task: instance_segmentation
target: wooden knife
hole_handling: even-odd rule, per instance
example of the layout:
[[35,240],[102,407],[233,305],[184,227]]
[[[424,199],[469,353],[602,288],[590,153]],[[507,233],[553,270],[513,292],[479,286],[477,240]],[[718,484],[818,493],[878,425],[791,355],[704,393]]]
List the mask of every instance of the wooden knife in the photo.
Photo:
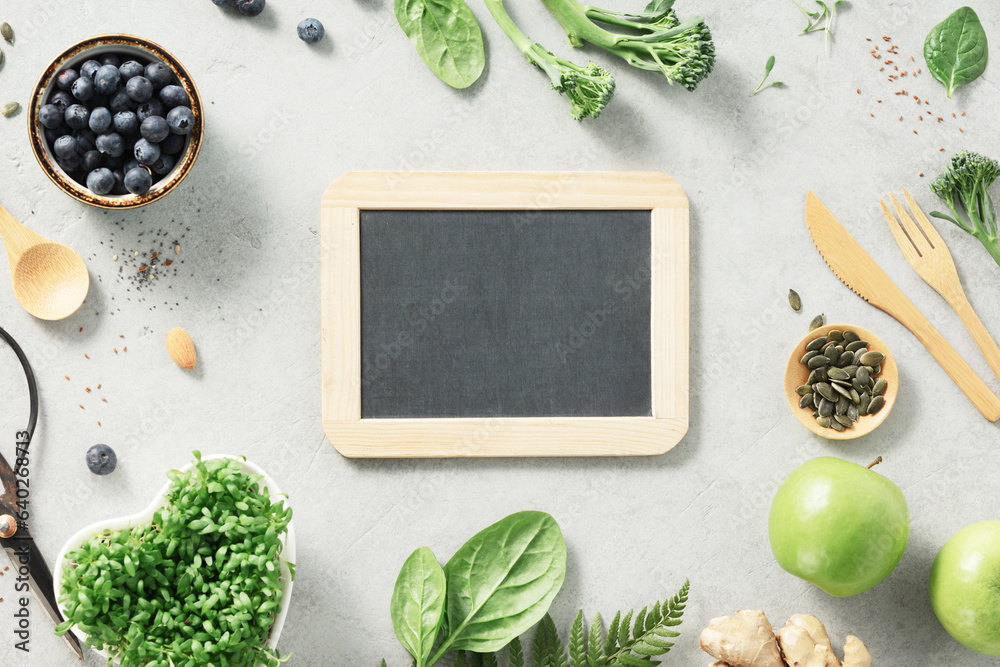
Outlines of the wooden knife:
[[992,423],[1000,419],[1000,400],[964,360],[823,204],[813,192],[809,191],[806,204],[806,222],[815,245],[830,268],[849,288],[865,300],[893,317],[911,331],[930,352],[981,413]]

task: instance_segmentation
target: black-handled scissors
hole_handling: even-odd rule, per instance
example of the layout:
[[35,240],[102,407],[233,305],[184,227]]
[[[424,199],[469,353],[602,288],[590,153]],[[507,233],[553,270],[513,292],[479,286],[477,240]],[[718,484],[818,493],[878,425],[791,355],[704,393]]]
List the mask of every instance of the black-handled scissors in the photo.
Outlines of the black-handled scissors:
[[[28,449],[36,426],[38,414],[38,394],[33,371],[21,347],[4,329],[0,328],[0,338],[4,339],[16,354],[24,370],[27,379],[30,401],[30,414],[27,429],[18,434],[14,467],[12,467],[0,452],[0,480],[3,492],[0,496],[0,546],[8,553],[17,582],[26,582],[37,601],[57,626],[63,619],[59,611],[51,572],[33,538],[27,521],[22,519],[26,516],[23,495],[19,506],[18,490],[26,488],[27,480],[17,475],[28,463]],[[79,641],[72,632],[68,632],[63,636],[81,661],[83,657],[82,648]]]

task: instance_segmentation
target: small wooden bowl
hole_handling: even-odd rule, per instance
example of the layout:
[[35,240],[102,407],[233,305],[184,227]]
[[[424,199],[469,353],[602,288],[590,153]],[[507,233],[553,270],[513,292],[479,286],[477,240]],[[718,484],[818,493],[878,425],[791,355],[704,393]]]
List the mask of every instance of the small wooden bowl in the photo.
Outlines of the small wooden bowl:
[[[795,347],[787,363],[784,378],[784,386],[787,400],[792,411],[803,425],[812,432],[824,438],[835,440],[849,440],[868,434],[886,420],[894,405],[898,390],[898,369],[892,353],[881,339],[869,331],[860,327],[841,323],[836,323],[820,327],[804,336]],[[838,431],[820,426],[812,415],[812,410],[798,407],[801,396],[795,391],[809,378],[810,370],[800,362],[806,351],[806,346],[816,338],[824,336],[833,329],[842,331],[851,330],[858,334],[861,339],[869,342],[868,349],[881,352],[885,355],[879,376],[887,381],[887,388],[884,395],[885,403],[881,410],[874,415],[863,415],[853,426],[842,431]]]
[[[198,91],[190,74],[172,54],[158,44],[136,36],[121,34],[106,34],[88,38],[66,49],[49,64],[36,83],[27,110],[29,138],[35,157],[45,173],[59,188],[72,197],[88,205],[107,209],[120,210],[144,206],[163,197],[175,188],[189,173],[200,151],[204,128],[204,108]],[[164,63],[174,74],[176,83],[184,89],[190,98],[192,111],[195,117],[195,127],[189,135],[173,169],[152,186],[146,194],[97,195],[71,177],[59,166],[38,120],[38,112],[55,87],[56,75],[66,67],[76,67],[88,59],[107,53],[114,53],[120,56],[134,57],[147,61],[155,60]]]

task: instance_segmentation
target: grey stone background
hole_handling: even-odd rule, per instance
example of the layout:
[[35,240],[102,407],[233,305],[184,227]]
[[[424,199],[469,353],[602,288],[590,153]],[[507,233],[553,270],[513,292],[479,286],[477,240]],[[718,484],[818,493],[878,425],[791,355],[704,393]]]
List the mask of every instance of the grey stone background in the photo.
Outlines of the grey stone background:
[[[908,266],[880,216],[878,199],[906,184],[927,210],[938,206],[927,185],[954,151],[966,147],[998,156],[996,65],[949,102],[919,57],[927,30],[961,3],[860,1],[842,9],[829,54],[822,35],[798,36],[804,20],[791,1],[680,0],[680,13],[706,15],[718,48],[717,70],[693,95],[593,50],[581,53],[613,68],[619,95],[599,121],[576,123],[540,73],[531,69],[474,0],[488,44],[489,63],[480,83],[460,93],[434,79],[393,21],[389,0],[273,1],[257,20],[220,10],[205,0],[95,2],[49,1],[0,5],[18,35],[0,72],[0,98],[26,101],[38,73],[63,47],[92,34],[122,31],[146,36],[170,49],[193,73],[208,108],[204,151],[187,181],[165,200],[141,211],[114,214],[86,208],[59,192],[38,169],[27,143],[24,115],[0,121],[0,202],[28,226],[78,249],[87,259],[94,285],[83,311],[66,321],[46,324],[23,313],[7,287],[0,288],[2,322],[22,343],[37,369],[43,410],[32,462],[32,516],[42,550],[53,559],[64,541],[86,522],[139,510],[192,450],[244,454],[267,468],[291,496],[298,536],[299,576],[280,647],[302,665],[408,664],[391,628],[387,605],[398,568],[415,547],[429,544],[443,561],[478,529],[516,509],[546,509],[561,523],[569,549],[568,579],[552,610],[560,628],[567,628],[578,608],[607,613],[668,596],[689,576],[693,589],[681,639],[666,664],[707,665],[696,636],[710,618],[744,608],[763,608],[778,625],[794,612],[817,613],[838,643],[850,632],[866,640],[880,665],[998,665],[953,643],[932,615],[925,585],[933,556],[951,535],[967,524],[997,516],[998,436],[908,331],[846,290],[817,255],[802,222],[805,193],[812,188],[995,390],[1000,387],[957,318]],[[640,459],[351,461],[335,453],[320,425],[319,202],[326,185],[348,170],[663,170],[681,182],[691,201],[691,430],[667,456]],[[775,487],[797,464],[821,454],[865,462],[882,454],[880,471],[900,484],[911,506],[912,530],[909,549],[896,571],[875,590],[837,600],[780,570],[767,547],[766,516]],[[885,339],[900,361],[900,401],[885,425],[866,439],[840,444],[814,438],[792,417],[781,392],[781,374],[790,348],[816,313],[872,329]],[[986,327],[1000,336],[999,269],[973,238],[940,226]],[[75,662],[36,607],[30,658],[12,652],[13,580],[0,576],[0,663],[54,666]],[[114,252],[145,250],[158,230],[171,240],[183,234],[180,270],[138,295],[111,259]],[[0,389],[5,453],[27,410],[20,372],[4,352]],[[510,7],[534,39],[567,54],[560,29],[537,1]],[[924,67],[924,76],[889,84],[868,51],[890,34],[907,69]],[[191,331],[201,359],[193,374],[174,367],[164,351],[163,334],[176,325]],[[107,479],[87,472],[82,453],[97,441],[117,449],[121,467]],[[327,41],[312,49],[294,36],[298,20],[315,15],[327,24]],[[770,54],[786,87],[748,98]],[[917,121],[914,101],[892,94],[901,87],[928,100],[945,122]],[[993,2],[974,3],[995,42],[1000,19]],[[790,286],[801,292],[805,312],[793,314],[784,300]],[[107,405],[83,391],[100,383]],[[961,134],[950,114],[967,110]]]

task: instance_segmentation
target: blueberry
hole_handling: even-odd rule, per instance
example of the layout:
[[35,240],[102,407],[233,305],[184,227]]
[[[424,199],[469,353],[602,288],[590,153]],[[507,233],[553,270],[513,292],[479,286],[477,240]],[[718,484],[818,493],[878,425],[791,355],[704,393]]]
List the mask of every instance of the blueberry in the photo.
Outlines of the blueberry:
[[113,116],[113,124],[116,132],[125,135],[133,134],[138,130],[139,126],[138,118],[134,112],[125,110],[127,111],[120,111]]
[[117,133],[112,132],[99,135],[96,141],[96,148],[103,154],[112,157],[118,157],[123,155],[125,149],[123,137]]
[[165,176],[172,170],[176,163],[176,158],[171,155],[163,155],[161,149],[161,156],[150,168],[154,173],[161,176]]
[[164,103],[165,108],[170,109],[179,106],[190,106],[190,100],[188,95],[184,88],[178,85],[167,85],[159,93],[160,100]]
[[59,137],[64,136],[73,132],[66,126],[64,125],[58,128],[54,129],[43,128],[45,139],[47,140],[51,146]]
[[316,43],[322,40],[325,34],[325,30],[323,25],[318,19],[312,18],[305,18],[297,25],[297,30],[299,38],[304,41],[311,44]]
[[110,53],[104,55],[100,58],[100,62],[105,66],[112,66],[117,69],[121,64],[121,60],[115,55]]
[[137,76],[128,80],[126,87],[127,95],[133,100],[140,103],[145,102],[151,98],[153,93],[153,85],[149,79],[144,76]]
[[105,132],[111,126],[112,120],[112,114],[106,107],[97,107],[92,110],[89,121],[89,126],[92,131],[99,134]]
[[111,194],[116,195],[123,195],[128,193],[128,191],[124,184],[124,172],[122,168],[118,168],[112,171],[115,179],[115,184],[112,189]]
[[79,78],[80,74],[75,69],[70,68],[60,71],[56,78],[56,85],[59,90],[68,91],[71,89],[73,83]]
[[80,73],[81,77],[90,79],[92,80],[98,69],[102,66],[99,61],[91,59],[83,63],[80,68]]
[[88,129],[74,131],[72,134],[77,141],[77,146],[78,154],[82,155],[88,151],[95,149],[96,143],[96,134]]
[[158,89],[170,84],[173,80],[173,73],[166,65],[161,62],[152,62],[146,66],[145,73],[145,77]]
[[66,108],[64,119],[66,124],[72,129],[83,129],[88,126],[90,112],[87,108],[79,104],[73,104]]
[[122,169],[124,166],[126,158],[124,152],[123,155],[117,156],[106,156],[104,159],[104,166],[105,166],[112,170]]
[[117,458],[113,449],[105,444],[97,444],[89,449],[86,454],[86,459],[87,465],[91,472],[98,475],[107,475],[111,473],[115,470],[117,463]]
[[96,94],[96,88],[93,80],[88,77],[81,76],[73,84],[71,89],[73,96],[78,100],[84,102],[92,100]]
[[235,0],[211,0],[214,4],[221,7],[228,6],[232,6],[235,4]]
[[176,107],[169,112],[166,119],[171,131],[176,134],[183,135],[189,134],[193,130],[195,122],[195,118],[193,113],[190,108],[181,106],[182,107]]
[[115,182],[113,173],[110,169],[101,167],[88,173],[87,180],[87,187],[96,194],[101,195],[105,195],[111,192]]
[[262,13],[265,7],[265,0],[235,0],[235,4],[240,13],[246,16],[256,16]]
[[159,116],[163,117],[166,115],[162,103],[159,99],[153,98],[146,102],[139,105],[136,111],[140,123],[150,116]]
[[150,142],[145,139],[139,139],[134,146],[134,154],[137,161],[143,165],[152,165],[160,158],[161,152],[158,145]]
[[77,155],[77,139],[71,135],[66,135],[57,139],[53,145],[53,150],[57,157],[62,158],[67,158]]
[[80,167],[80,158],[75,155],[69,157],[56,159],[58,163],[67,173],[71,173]]
[[64,113],[56,106],[52,104],[45,104],[39,111],[39,122],[45,127],[49,129],[54,129],[60,127],[64,121]]
[[104,157],[98,150],[91,150],[84,153],[81,161],[81,165],[84,170],[90,172],[103,166],[104,166]]
[[55,92],[50,96],[49,103],[57,107],[64,113],[67,107],[75,103],[75,100],[69,92],[60,90]]
[[135,60],[129,60],[122,64],[119,68],[122,81],[127,81],[134,77],[144,75],[145,67]]
[[181,152],[185,145],[186,141],[186,136],[171,133],[169,136],[160,143],[161,154],[175,155]]
[[134,102],[129,98],[125,89],[121,88],[110,97],[108,105],[111,111],[118,112],[130,109]]
[[115,93],[119,85],[121,76],[118,67],[108,64],[101,67],[96,73],[94,81],[97,91],[102,94],[109,95]]
[[150,172],[146,169],[142,167],[135,167],[130,169],[125,173],[124,182],[125,187],[133,194],[140,195],[145,194],[150,188],[152,184],[152,178]]
[[172,132],[166,120],[160,116],[150,116],[141,122],[140,133],[144,139],[152,143],[158,143],[167,137]]

